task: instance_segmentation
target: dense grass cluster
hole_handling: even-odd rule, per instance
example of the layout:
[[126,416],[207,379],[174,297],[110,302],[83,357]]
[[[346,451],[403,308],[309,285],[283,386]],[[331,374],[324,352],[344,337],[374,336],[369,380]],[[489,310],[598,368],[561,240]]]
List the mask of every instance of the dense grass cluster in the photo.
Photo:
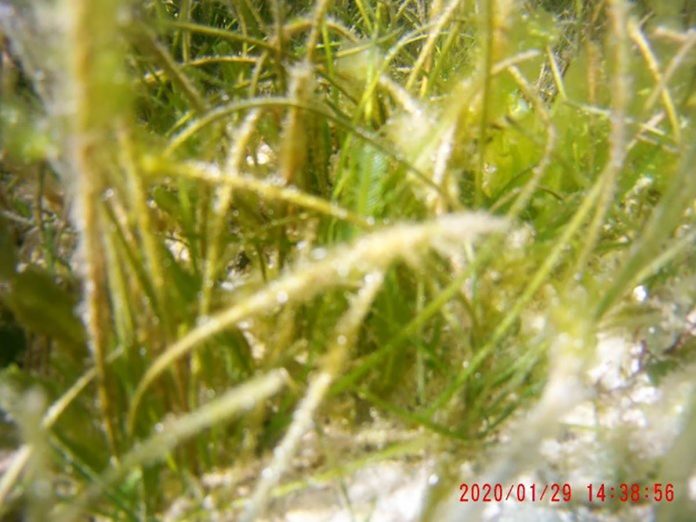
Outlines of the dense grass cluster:
[[[2,48],[2,153],[0,167],[0,360],[2,364],[0,447],[15,451],[0,480],[0,513],[24,511],[35,520],[68,520],[83,512],[118,520],[156,518],[178,498],[188,498],[186,517],[202,516],[201,476],[227,469],[231,481],[210,495],[234,518],[254,521],[297,473],[296,455],[306,433],[337,429],[354,434],[377,419],[412,435],[378,449],[351,448],[301,468],[305,480],[330,474],[369,457],[444,453],[457,462],[481,453],[513,412],[528,410],[552,383],[579,382],[594,356],[598,333],[616,329],[643,338],[664,314],[654,299],[634,298],[635,290],[675,304],[667,333],[651,342],[645,370],[655,379],[688,363],[695,350],[687,319],[696,295],[695,212],[696,17],[689,1],[407,1],[106,0],[0,1]],[[239,496],[237,486],[251,484],[251,493]]]

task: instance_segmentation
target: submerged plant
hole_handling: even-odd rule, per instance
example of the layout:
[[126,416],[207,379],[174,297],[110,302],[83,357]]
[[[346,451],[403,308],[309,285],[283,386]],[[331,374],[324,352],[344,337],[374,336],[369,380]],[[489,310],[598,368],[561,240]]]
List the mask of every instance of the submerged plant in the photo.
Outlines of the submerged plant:
[[[693,173],[696,41],[693,10],[684,2],[455,0],[445,1],[173,1],[0,0],[0,35],[2,39],[0,195],[0,451],[8,454],[0,479],[0,516],[20,512],[35,520],[71,520],[84,515],[108,519],[199,518],[214,508],[224,517],[249,521],[263,517],[275,499],[342,475],[372,459],[432,457],[443,478],[431,490],[421,515],[424,520],[460,519],[452,491],[461,462],[486,456],[512,417],[522,428],[516,441],[483,468],[488,481],[508,482],[537,455],[539,441],[557,432],[561,415],[594,393],[586,372],[597,360],[597,340],[610,331],[645,339],[647,351],[633,377],[648,376],[656,385],[693,370],[696,177]],[[694,436],[692,404],[674,448],[644,473],[677,480],[682,493],[692,467],[684,466],[684,437]],[[338,433],[356,437],[374,425],[385,432],[379,447],[331,447]],[[215,472],[226,475],[225,487],[209,488],[206,481]],[[693,509],[687,502],[666,518]]]

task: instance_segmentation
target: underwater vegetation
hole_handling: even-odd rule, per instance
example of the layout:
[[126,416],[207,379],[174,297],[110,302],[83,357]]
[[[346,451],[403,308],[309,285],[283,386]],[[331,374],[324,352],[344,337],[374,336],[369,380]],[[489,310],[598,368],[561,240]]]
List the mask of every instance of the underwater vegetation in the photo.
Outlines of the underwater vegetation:
[[429,462],[438,470],[418,511],[421,520],[457,520],[461,465],[467,461],[492,481],[507,482],[542,458],[540,442],[560,435],[563,415],[588,401],[601,409],[607,384],[591,374],[597,363],[625,350],[634,358],[611,393],[618,404],[638,382],[663,395],[663,412],[676,426],[649,457],[633,450],[620,428],[592,428],[615,452],[610,475],[615,482],[674,482],[677,502],[654,508],[658,520],[694,520],[696,508],[687,486],[696,477],[694,375],[696,320],[696,9],[690,0],[379,0],[335,1],[181,0],[0,0],[0,517],[34,520],[252,520],[279,517],[276,503],[319,484],[338,484],[356,470],[379,461]]

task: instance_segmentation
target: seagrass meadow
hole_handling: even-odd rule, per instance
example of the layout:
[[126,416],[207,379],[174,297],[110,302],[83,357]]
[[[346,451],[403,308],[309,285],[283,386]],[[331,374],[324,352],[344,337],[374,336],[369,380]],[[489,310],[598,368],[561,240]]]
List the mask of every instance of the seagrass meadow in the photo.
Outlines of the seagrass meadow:
[[[99,520],[589,520],[696,520],[696,365],[696,7],[692,0],[269,0],[0,0],[0,519],[38,521]],[[461,481],[513,484],[520,476],[573,485],[573,501],[543,508],[546,514],[509,514],[459,502]],[[594,504],[585,491],[589,482],[674,485],[674,500]],[[404,505],[389,507],[387,491],[374,486],[369,502],[354,491],[365,471],[399,465],[399,488],[426,470],[422,488]],[[314,506],[296,515],[299,498]]]

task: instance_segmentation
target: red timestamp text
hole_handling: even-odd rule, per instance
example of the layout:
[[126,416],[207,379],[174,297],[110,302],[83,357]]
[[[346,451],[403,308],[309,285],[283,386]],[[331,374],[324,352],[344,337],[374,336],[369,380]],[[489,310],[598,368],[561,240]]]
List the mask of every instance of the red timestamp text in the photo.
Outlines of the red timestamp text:
[[506,501],[529,502],[570,502],[572,498],[572,486],[567,483],[555,483],[542,485],[521,483],[505,486],[499,483],[461,483],[459,487],[461,493],[459,501],[463,503],[470,502],[497,502]]
[[656,483],[650,484],[628,483],[622,483],[614,485],[602,484],[587,484],[588,498],[590,503],[597,502],[601,503],[614,500],[624,503],[657,502],[670,502],[674,501],[675,495],[673,483]]

